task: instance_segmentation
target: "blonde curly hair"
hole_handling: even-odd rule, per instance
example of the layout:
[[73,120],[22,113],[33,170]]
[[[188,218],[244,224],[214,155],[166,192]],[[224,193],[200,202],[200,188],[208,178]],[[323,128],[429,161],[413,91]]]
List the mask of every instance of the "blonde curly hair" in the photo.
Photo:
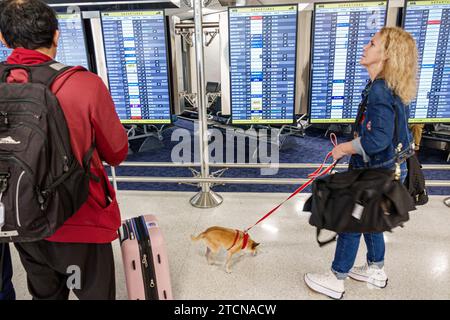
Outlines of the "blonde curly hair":
[[411,34],[398,27],[383,27],[379,32],[381,37],[381,41],[383,45],[383,52],[386,59],[383,64],[383,68],[379,75],[385,80],[389,88],[398,96],[399,96],[405,105],[409,104],[415,97],[417,92],[417,71],[418,55],[416,43]]

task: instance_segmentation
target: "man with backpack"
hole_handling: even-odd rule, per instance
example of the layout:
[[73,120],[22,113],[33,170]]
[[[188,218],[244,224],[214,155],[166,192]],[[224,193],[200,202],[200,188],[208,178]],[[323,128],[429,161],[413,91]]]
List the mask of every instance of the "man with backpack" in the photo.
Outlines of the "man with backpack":
[[[120,225],[120,213],[114,192],[101,161],[116,166],[125,159],[128,151],[127,135],[117,116],[111,96],[100,78],[80,67],[68,68],[54,61],[59,37],[58,22],[54,11],[40,0],[2,0],[0,4],[0,38],[4,44],[14,50],[5,63],[0,65],[0,211],[0,242],[14,242],[27,275],[28,288],[33,299],[67,299],[71,288],[79,299],[115,299],[115,273],[112,247],[111,242],[117,238],[117,230]],[[36,156],[30,156],[35,151]]]

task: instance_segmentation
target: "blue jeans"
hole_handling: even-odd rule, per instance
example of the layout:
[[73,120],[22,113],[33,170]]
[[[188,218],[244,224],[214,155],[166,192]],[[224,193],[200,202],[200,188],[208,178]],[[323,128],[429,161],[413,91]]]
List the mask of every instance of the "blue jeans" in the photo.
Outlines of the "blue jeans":
[[[361,233],[340,233],[338,236],[334,260],[332,264],[332,269],[338,279],[345,279],[348,273],[353,266],[357,254],[360,241]],[[367,251],[367,261],[370,265],[374,264],[381,268],[384,264],[385,245],[383,233],[364,233],[364,239],[366,243]]]
[[[338,279],[344,279],[347,277],[348,273],[354,264],[358,250],[360,241],[361,233],[340,233],[338,236],[334,260],[331,268]],[[367,249],[367,254],[366,258],[369,265],[375,265],[380,268],[384,266],[385,245],[383,233],[365,233],[364,237]],[[401,164],[401,174],[400,181],[404,182],[407,174],[406,162]]]
[[3,271],[0,275],[2,278],[2,287],[0,290],[0,300],[15,300],[15,293],[11,279],[12,280],[13,273],[10,252],[8,244],[0,244],[0,257],[3,256],[1,263],[3,264]]

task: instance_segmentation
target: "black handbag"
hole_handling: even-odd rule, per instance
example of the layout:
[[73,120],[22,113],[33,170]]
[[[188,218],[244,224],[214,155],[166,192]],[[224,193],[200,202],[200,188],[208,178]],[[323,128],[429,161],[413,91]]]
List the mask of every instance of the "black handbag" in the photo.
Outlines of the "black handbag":
[[326,229],[338,233],[346,232],[363,233],[371,233],[389,231],[409,220],[409,211],[415,210],[414,202],[403,184],[398,180],[394,178],[394,171],[385,169],[356,169],[345,172],[332,174],[314,181],[312,187],[312,195],[305,204],[303,210],[312,212],[308,223],[317,228],[317,242],[322,246],[335,240],[336,236],[326,241],[320,241],[319,236],[322,229]]

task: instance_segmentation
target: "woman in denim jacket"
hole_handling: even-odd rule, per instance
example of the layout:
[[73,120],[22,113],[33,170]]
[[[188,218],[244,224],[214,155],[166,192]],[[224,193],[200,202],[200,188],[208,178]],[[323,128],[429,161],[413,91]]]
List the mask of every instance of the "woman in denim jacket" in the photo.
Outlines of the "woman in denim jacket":
[[[416,95],[417,50],[415,42],[411,35],[402,29],[385,27],[378,32],[364,48],[363,55],[360,62],[368,71],[370,80],[362,95],[362,101],[358,115],[355,137],[352,141],[337,145],[332,152],[335,161],[346,155],[351,155],[350,168],[380,168],[395,169],[396,157],[396,149],[400,146],[400,158],[405,158],[413,152],[412,136],[408,128],[408,111],[407,106]],[[384,288],[387,284],[388,279],[384,269],[385,244],[383,233],[370,233],[364,234],[367,250],[367,262],[364,266],[353,267],[359,247],[361,233],[341,233],[338,237],[334,259],[330,271],[324,274],[307,273],[304,278],[306,283],[311,289],[336,299],[342,298],[344,291],[344,279],[348,276],[353,279],[369,283],[377,287]],[[405,161],[400,165],[401,173],[400,180],[405,180],[407,170]]]

